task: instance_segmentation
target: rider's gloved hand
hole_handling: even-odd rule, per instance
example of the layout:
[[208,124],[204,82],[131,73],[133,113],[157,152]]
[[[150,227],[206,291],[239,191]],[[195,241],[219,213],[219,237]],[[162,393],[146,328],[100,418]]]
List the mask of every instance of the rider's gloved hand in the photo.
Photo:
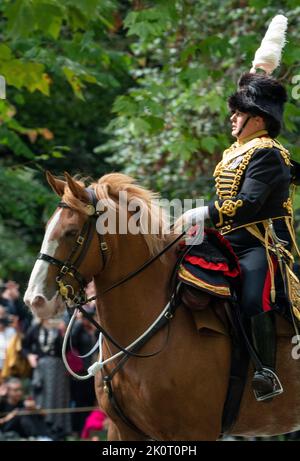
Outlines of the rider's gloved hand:
[[203,223],[205,220],[209,218],[209,211],[208,206],[202,206],[197,208],[191,209],[187,211],[183,214],[181,218],[182,218],[183,225],[187,225],[190,226]]

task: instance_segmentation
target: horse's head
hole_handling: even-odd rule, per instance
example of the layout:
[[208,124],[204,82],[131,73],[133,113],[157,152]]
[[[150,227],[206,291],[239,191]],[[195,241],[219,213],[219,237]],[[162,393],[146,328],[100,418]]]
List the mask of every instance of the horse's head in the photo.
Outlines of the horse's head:
[[[110,269],[109,275],[113,281],[130,270],[130,264],[134,270],[151,255],[158,253],[164,246],[168,237],[166,215],[157,202],[158,195],[136,184],[132,178],[121,173],[113,173],[105,175],[88,188],[65,173],[66,182],[58,179],[47,173],[48,182],[61,200],[57,209],[48,222],[40,254],[34,266],[24,298],[25,302],[39,318],[49,318],[61,312],[64,308],[64,301],[75,301],[84,293],[84,287],[93,277],[105,272],[109,262]],[[109,238],[109,253],[104,233],[116,238]],[[110,224],[105,231],[105,223],[106,218]],[[98,211],[94,210],[97,202]],[[124,230],[124,220],[126,225]]]
[[56,178],[47,172],[47,179],[52,188],[61,199],[60,204],[48,222],[39,257],[35,263],[24,298],[25,303],[39,317],[43,319],[53,317],[64,310],[64,300],[73,300],[76,295],[83,292],[83,288],[101,268],[101,262],[98,239],[95,230],[95,210],[91,202],[91,197],[82,184],[74,180],[66,173],[66,182]]

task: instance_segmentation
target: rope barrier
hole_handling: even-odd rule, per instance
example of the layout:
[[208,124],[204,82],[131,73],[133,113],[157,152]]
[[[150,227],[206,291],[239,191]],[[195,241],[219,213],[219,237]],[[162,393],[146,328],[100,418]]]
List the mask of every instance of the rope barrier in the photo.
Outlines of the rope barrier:
[[73,413],[88,412],[94,411],[95,410],[99,410],[99,408],[97,407],[70,407],[68,408],[62,408],[44,409],[38,408],[40,409],[30,409],[32,410],[26,409],[20,409],[16,408],[6,413],[1,413],[0,419],[8,415],[17,410],[16,416],[22,416],[38,414],[44,415],[51,414]]

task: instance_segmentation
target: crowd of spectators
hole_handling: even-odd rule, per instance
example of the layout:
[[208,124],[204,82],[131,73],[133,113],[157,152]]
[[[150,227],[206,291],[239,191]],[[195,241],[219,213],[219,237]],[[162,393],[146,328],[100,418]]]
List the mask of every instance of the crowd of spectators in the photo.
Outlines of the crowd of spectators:
[[[0,284],[0,440],[24,439],[35,440],[71,440],[84,439],[97,440],[102,438],[105,432],[106,416],[97,407],[93,379],[78,381],[69,374],[62,361],[62,343],[69,317],[67,312],[62,318],[41,321],[33,317],[29,310],[22,302],[18,283],[10,280]],[[71,345],[67,353],[68,362],[75,372],[85,374],[88,367],[96,360],[96,356],[79,357],[87,354],[93,347],[97,340],[95,327],[80,314],[78,314],[71,335]],[[96,315],[94,303],[84,306],[91,315]],[[94,295],[94,287],[92,282],[87,289],[87,297]]]

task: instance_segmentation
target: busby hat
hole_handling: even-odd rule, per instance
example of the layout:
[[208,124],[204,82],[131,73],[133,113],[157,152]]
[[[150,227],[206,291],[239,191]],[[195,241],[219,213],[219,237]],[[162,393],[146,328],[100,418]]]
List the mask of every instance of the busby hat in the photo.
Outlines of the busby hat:
[[[270,75],[275,68],[279,65],[281,56],[282,49],[285,43],[285,34],[287,26],[287,17],[280,15],[276,15],[272,20],[259,48],[256,52],[254,60],[250,72],[243,74],[240,78],[238,84],[238,90],[228,98],[228,103],[230,110],[237,110],[254,115],[258,115],[266,117],[272,121],[273,136],[278,136],[282,123],[284,104],[287,99],[287,94],[283,85]],[[265,73],[256,73],[256,69],[262,69]]]
[[228,102],[230,110],[237,110],[254,115],[268,116],[274,120],[273,126],[277,128],[278,134],[280,130],[282,123],[284,104],[287,99],[287,94],[285,88],[275,79],[267,75],[260,73],[251,73],[250,72],[242,75],[238,83],[239,88],[237,92],[230,96]]

